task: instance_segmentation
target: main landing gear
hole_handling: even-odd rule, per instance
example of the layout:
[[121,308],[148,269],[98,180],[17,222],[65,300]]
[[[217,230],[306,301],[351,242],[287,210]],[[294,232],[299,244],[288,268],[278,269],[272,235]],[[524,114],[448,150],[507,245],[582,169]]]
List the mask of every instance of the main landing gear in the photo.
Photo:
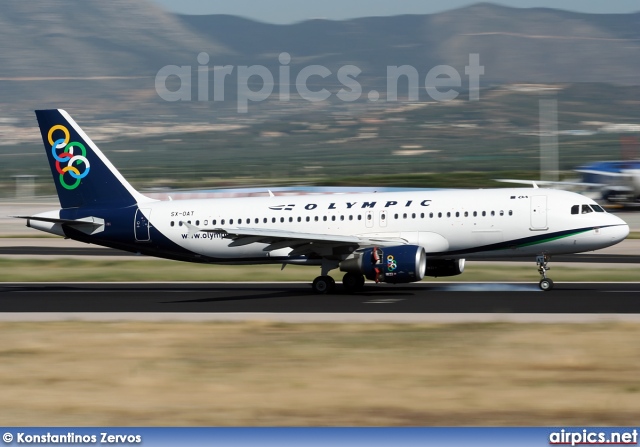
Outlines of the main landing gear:
[[327,274],[332,270],[339,266],[339,262],[326,259],[323,259],[321,266],[321,275],[314,280],[312,286],[313,292],[317,294],[324,294],[333,293],[335,290],[335,280]]
[[335,280],[331,277],[327,275],[323,275],[318,277],[313,281],[312,286],[314,293],[319,294],[325,294],[332,293],[335,289],[336,283],[335,285]]
[[[334,261],[323,261],[321,269],[321,276],[317,277],[313,282],[312,287],[313,292],[317,294],[327,294],[335,292],[336,285],[335,280],[328,275],[329,271],[338,267],[338,263]],[[355,273],[346,273],[343,278],[343,285],[346,292],[351,293],[362,290],[365,282],[365,279],[363,275]]]
[[549,291],[553,289],[554,285],[553,281],[549,278],[547,278],[546,273],[551,268],[548,266],[549,258],[547,255],[541,255],[536,257],[536,262],[538,267],[538,271],[542,277],[539,283],[540,289],[544,291]]
[[365,282],[365,277],[361,274],[349,272],[344,275],[342,282],[346,292],[351,293],[357,292],[362,290],[364,286]]
[[[313,281],[312,288],[314,293],[319,294],[327,294],[334,293],[336,288],[336,284],[334,279],[326,274],[318,277]],[[365,282],[365,276],[354,273],[346,273],[343,278],[342,282],[345,290],[348,293],[352,293],[360,291],[363,289]]]

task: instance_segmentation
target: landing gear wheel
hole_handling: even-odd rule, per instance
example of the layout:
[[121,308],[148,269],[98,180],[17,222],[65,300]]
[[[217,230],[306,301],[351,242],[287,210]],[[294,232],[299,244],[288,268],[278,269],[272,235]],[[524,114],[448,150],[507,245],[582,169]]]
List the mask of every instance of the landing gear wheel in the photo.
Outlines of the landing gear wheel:
[[546,255],[542,254],[544,255],[537,256],[536,262],[538,267],[538,271],[542,278],[539,283],[540,289],[544,291],[549,291],[553,289],[554,285],[552,280],[546,276],[547,271],[551,269],[548,264],[550,258]]
[[313,281],[312,288],[315,294],[327,294],[332,292],[335,288],[335,281],[332,277],[328,276],[319,276]]
[[347,293],[353,293],[362,290],[365,282],[363,275],[349,272],[344,275],[342,282],[345,289]]
[[549,291],[553,289],[554,284],[552,280],[548,278],[543,278],[545,279],[540,280],[539,285],[540,289],[544,291]]

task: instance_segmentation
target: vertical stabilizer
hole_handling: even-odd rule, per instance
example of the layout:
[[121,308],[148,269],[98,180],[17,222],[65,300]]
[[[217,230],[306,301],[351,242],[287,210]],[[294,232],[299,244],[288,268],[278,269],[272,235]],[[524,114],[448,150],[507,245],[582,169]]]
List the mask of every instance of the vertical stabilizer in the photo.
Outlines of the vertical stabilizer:
[[36,114],[58,195],[62,208],[93,207],[123,207],[153,201],[153,200],[137,192],[124,178],[100,150],[64,110],[37,110]]

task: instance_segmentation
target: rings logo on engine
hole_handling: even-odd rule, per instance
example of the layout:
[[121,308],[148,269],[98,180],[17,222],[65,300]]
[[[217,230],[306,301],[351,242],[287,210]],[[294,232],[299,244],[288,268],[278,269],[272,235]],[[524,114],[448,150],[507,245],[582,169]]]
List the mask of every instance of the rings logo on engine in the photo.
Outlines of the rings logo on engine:
[[[51,127],[48,133],[48,141],[52,148],[52,154],[56,162],[56,169],[59,174],[59,179],[61,186],[68,190],[72,190],[77,188],[83,178],[87,177],[90,171],[90,164],[86,156],[87,152],[85,146],[79,142],[70,142],[70,132],[64,125],[56,125]],[[77,149],[80,151],[81,155],[73,152]]]
[[387,270],[392,272],[393,271],[397,269],[397,263],[393,255],[389,255],[388,257],[387,255]]

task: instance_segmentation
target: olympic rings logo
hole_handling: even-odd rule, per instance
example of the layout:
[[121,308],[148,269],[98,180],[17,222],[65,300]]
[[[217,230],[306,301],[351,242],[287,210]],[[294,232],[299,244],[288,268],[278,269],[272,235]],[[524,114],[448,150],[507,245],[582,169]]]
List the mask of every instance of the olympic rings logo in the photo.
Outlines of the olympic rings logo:
[[[88,175],[90,170],[90,164],[86,156],[87,151],[84,145],[79,142],[70,142],[70,135],[69,131],[65,126],[59,125],[55,125],[48,131],[48,141],[52,148],[52,154],[56,162],[56,171],[60,174],[59,179],[61,185],[68,190],[72,190],[78,187],[82,179]],[[67,173],[76,181],[70,184],[65,181],[65,173]],[[75,148],[79,149],[82,155],[74,154]],[[63,168],[60,163],[67,163]],[[83,172],[79,171],[82,164]],[[56,133],[57,139],[53,140]],[[57,152],[62,149],[61,153]]]
[[392,271],[396,270],[397,268],[397,263],[393,255],[388,255],[387,258],[387,270]]

